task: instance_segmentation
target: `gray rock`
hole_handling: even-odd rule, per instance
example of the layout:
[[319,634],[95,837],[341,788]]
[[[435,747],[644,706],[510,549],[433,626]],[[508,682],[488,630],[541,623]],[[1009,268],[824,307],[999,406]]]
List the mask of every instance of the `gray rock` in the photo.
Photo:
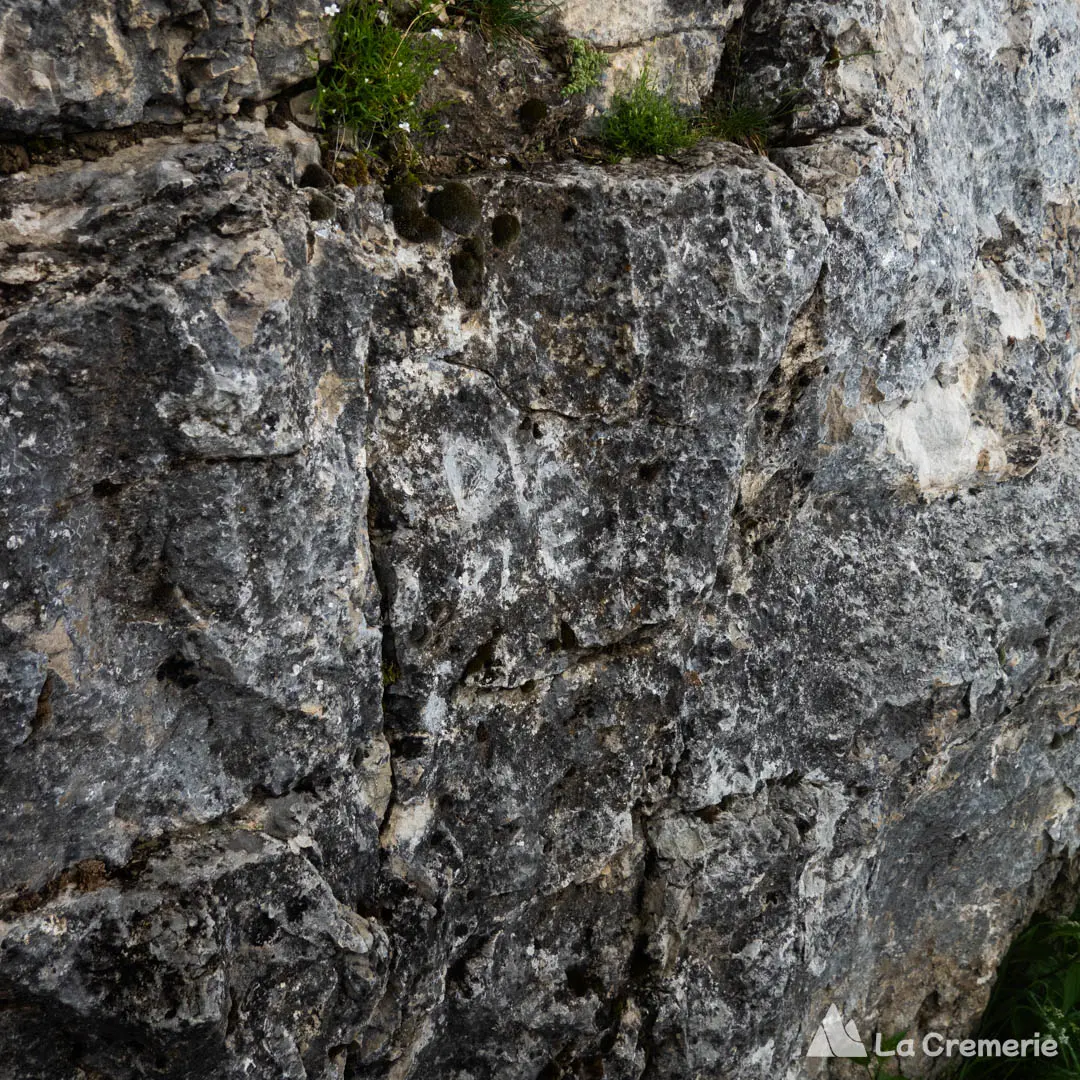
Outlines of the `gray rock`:
[[[237,122],[19,173],[0,184],[0,366],[5,514],[0,573],[0,791],[0,1078],[465,1078],[845,1076],[845,1065],[803,1057],[830,1002],[868,1031],[970,1031],[1007,943],[1032,914],[1076,898],[1079,688],[1077,258],[1076,11],[1050,0],[1019,14],[993,0],[914,10],[808,3],[754,6],[742,25],[744,90],[769,96],[798,81],[808,97],[792,138],[765,156],[706,142],[670,161],[469,175],[481,220],[512,213],[522,232],[464,281],[452,250],[402,243],[402,207],[423,218],[416,188],[334,190],[334,218],[312,222],[296,139]],[[83,110],[24,103],[25,125],[111,124],[128,106],[100,91]],[[738,13],[689,9],[677,29],[721,35]]]
[[328,49],[327,22],[319,5],[300,0],[245,0],[235,3],[188,0],[145,0],[119,5],[103,0],[64,0],[44,6],[35,0],[10,0],[5,5],[0,50],[0,130],[29,135],[53,134],[152,121],[176,122],[188,108],[215,116],[234,114],[243,101],[262,101],[312,74],[310,55]]

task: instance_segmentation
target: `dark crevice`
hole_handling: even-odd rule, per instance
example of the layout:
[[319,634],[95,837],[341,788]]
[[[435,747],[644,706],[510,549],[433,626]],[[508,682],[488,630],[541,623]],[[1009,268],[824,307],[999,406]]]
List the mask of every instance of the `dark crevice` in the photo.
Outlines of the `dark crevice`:
[[[544,683],[578,667],[599,662],[618,660],[642,655],[652,649],[662,629],[661,624],[645,623],[617,639],[598,645],[580,646],[570,627],[563,623],[569,633],[548,641],[548,648],[562,660],[555,667],[530,673],[526,679],[513,683],[464,683],[464,677],[460,684],[477,693],[485,694],[515,692],[532,693],[538,683]],[[483,646],[470,663],[478,661],[486,652],[487,646]],[[487,669],[482,662],[478,670],[494,670],[494,665]]]
[[[393,592],[393,576],[388,566],[386,551],[396,523],[390,504],[383,494],[373,471],[368,469],[368,532],[371,554],[370,566],[378,593],[382,635],[381,664],[383,688],[381,703],[382,732],[389,748],[391,789],[379,828],[380,837],[387,829],[398,800],[396,757],[419,756],[425,747],[409,743],[395,728],[393,717],[399,709],[398,694],[395,688],[401,673],[396,641],[390,618]],[[395,678],[388,677],[390,672],[395,672]]]
[[279,453],[253,454],[221,455],[177,458],[169,462],[169,468],[177,470],[195,467],[202,467],[226,464],[259,464],[286,461],[297,458],[304,453],[303,448]]
[[[137,839],[131,846],[127,862],[111,866],[103,855],[90,856],[68,866],[38,889],[23,891],[0,904],[0,920],[18,917],[39,910],[68,890],[85,894],[108,886],[123,890],[131,889],[137,885],[153,860],[163,858],[177,841],[211,837],[225,829],[241,828],[247,836],[246,823],[257,809],[280,796],[260,785],[255,784],[242,804],[206,822],[183,825],[169,832]],[[287,789],[286,794],[302,790],[314,792],[319,780],[313,775],[300,778]]]
[[49,669],[38,698],[34,716],[31,725],[32,732],[36,734],[49,725],[52,721],[53,709],[53,699],[59,679],[53,671]]
[[55,136],[33,136],[11,131],[0,131],[0,176],[22,171],[33,165],[54,166],[70,160],[97,161],[146,140],[176,134],[187,120],[176,123],[140,123],[126,127],[87,131]]

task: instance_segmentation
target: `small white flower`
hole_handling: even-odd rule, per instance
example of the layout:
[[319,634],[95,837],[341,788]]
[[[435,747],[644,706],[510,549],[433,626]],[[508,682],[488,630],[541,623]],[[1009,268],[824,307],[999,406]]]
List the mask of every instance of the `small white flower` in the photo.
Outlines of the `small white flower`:
[[437,68],[432,72],[433,76],[437,76],[440,74],[440,70],[441,69]]
[[439,28],[435,28],[430,31],[431,35],[439,39],[443,39],[443,33]]
[[398,124],[398,128],[406,132],[411,132],[411,128],[408,121],[403,121]]
[[323,13],[328,16],[336,16],[340,11],[340,6],[336,3],[330,3],[323,6]]

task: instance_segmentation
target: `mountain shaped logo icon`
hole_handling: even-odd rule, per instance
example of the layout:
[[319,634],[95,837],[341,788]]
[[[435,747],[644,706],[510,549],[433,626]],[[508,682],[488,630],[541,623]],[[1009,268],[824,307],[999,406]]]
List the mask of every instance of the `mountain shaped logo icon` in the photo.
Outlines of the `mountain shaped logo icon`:
[[830,1057],[847,1058],[859,1058],[866,1057],[867,1053],[854,1021],[845,1022],[839,1008],[832,1003],[816,1032],[807,1052],[807,1057],[826,1058]]

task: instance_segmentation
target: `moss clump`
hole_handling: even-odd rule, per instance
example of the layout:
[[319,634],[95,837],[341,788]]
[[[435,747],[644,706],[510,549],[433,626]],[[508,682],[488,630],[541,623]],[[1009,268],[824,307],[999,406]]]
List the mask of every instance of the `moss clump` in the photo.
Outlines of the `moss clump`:
[[368,162],[363,155],[358,155],[348,158],[337,158],[331,166],[331,172],[335,180],[350,187],[364,186],[372,182],[371,171],[368,166]]
[[438,221],[425,213],[417,201],[407,201],[394,208],[393,221],[396,230],[403,239],[416,243],[439,243],[442,238],[442,228]]
[[548,105],[540,99],[530,98],[524,102],[518,111],[519,120],[526,133],[531,133],[537,130],[548,117],[550,111]]
[[331,220],[336,217],[337,207],[333,199],[321,191],[313,191],[309,198],[309,213],[312,220]]
[[656,87],[650,70],[647,64],[628,93],[615,95],[610,112],[604,117],[603,138],[612,152],[618,155],[640,156],[667,153],[693,144],[698,139],[691,118],[680,109],[670,95],[661,93]]
[[492,220],[492,240],[495,247],[504,248],[509,246],[518,240],[521,232],[521,223],[517,216],[509,213],[501,213]]
[[384,190],[384,200],[392,207],[396,209],[408,203],[419,205],[421,186],[420,180],[413,173],[406,173],[393,180]]
[[336,181],[332,175],[318,163],[310,162],[305,168],[299,180],[299,186],[305,188],[312,188],[324,190],[334,188]]
[[427,209],[429,214],[448,229],[460,235],[468,236],[474,233],[482,221],[481,209],[477,198],[466,184],[455,181],[447,183],[432,193],[428,200]]
[[442,226],[422,208],[420,201],[422,186],[420,180],[411,172],[399,176],[384,189],[384,199],[393,209],[393,222],[396,230],[403,239],[417,243],[439,243],[442,238]]
[[485,257],[486,253],[483,241],[478,237],[469,237],[463,241],[451,256],[450,262],[453,281],[459,293],[467,303],[474,304],[478,302],[481,288],[483,284],[486,267]]

